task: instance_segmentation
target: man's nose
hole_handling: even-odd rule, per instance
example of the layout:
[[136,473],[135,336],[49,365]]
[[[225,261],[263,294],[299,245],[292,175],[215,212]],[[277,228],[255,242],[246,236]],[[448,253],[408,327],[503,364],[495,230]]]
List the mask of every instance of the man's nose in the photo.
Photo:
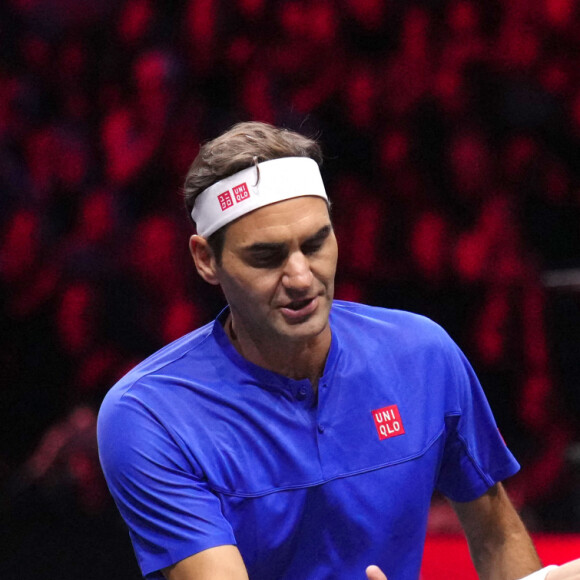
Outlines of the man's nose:
[[309,261],[305,255],[301,252],[295,252],[290,255],[286,263],[282,279],[283,284],[287,289],[294,290],[304,290],[310,288],[313,280],[313,274],[311,270]]

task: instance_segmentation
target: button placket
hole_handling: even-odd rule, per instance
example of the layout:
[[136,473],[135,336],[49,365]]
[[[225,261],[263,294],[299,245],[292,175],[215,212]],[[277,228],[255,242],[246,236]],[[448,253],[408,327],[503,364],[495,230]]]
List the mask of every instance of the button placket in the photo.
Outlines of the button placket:
[[[328,383],[325,381],[319,383],[318,388],[318,417],[320,420],[320,415],[322,411],[323,405],[322,399],[326,399]],[[324,434],[326,427],[324,423],[319,422],[317,425],[317,430],[320,435]]]

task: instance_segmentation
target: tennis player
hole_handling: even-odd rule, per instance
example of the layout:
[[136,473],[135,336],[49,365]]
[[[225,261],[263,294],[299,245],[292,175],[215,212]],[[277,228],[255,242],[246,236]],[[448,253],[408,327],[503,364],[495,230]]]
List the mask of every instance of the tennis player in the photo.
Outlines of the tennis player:
[[[532,542],[500,482],[518,471],[518,464],[502,440],[481,387],[466,358],[442,328],[426,318],[405,312],[334,300],[334,282],[338,252],[325,189],[319,168],[322,158],[319,144],[299,134],[260,123],[243,123],[204,145],[191,166],[185,184],[186,204],[198,232],[189,241],[195,267],[205,282],[221,286],[227,305],[216,320],[169,345],[130,371],[106,396],[99,415],[98,434],[101,461],[108,485],[128,528],[143,576],[173,580],[318,579],[349,580],[367,576],[385,573],[389,580],[418,580],[431,496],[436,489],[451,500],[465,531],[475,566],[482,579],[515,580],[542,568]],[[353,230],[352,239],[365,233]]]

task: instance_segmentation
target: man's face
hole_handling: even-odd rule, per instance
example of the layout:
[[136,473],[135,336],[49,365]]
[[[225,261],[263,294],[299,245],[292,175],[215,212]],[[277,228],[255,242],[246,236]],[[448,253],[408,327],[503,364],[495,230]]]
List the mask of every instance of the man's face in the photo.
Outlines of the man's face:
[[236,333],[239,337],[248,336],[258,342],[269,340],[307,341],[329,331],[328,318],[333,297],[337,255],[337,245],[326,202],[319,197],[300,197],[265,206],[246,215],[231,224],[226,233],[221,265],[216,267],[218,278],[231,309]]

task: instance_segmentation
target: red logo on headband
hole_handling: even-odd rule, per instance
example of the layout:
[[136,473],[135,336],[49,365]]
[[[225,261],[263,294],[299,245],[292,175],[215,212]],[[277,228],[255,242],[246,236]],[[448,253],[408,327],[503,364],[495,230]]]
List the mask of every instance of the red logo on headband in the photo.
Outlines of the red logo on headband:
[[397,405],[393,405],[372,411],[374,421],[380,440],[405,434],[405,432]]
[[221,210],[223,211],[233,206],[233,201],[231,195],[229,191],[227,191],[217,196],[217,198],[220,204]]
[[221,210],[224,211],[228,209],[234,205],[234,198],[236,203],[238,203],[250,197],[250,193],[245,182],[233,188],[233,198],[229,190],[217,196],[218,201],[220,204]]
[[233,190],[236,202],[240,202],[250,197],[250,193],[245,182],[241,184],[234,187]]

